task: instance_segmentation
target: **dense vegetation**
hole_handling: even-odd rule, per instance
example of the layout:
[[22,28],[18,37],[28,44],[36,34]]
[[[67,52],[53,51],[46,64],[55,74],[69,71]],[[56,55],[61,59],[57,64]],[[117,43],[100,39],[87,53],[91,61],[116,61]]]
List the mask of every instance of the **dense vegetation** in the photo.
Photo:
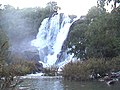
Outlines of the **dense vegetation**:
[[[40,70],[41,65],[37,64],[39,63],[33,60],[32,62],[31,59],[32,58],[27,58],[27,60],[20,54],[18,53],[23,53],[21,52],[26,51],[22,49],[28,48],[29,45],[28,45],[31,40],[34,39],[38,31],[40,25],[43,19],[47,17],[51,17],[51,16],[55,11],[57,14],[57,10],[60,9],[57,5],[57,3],[55,2],[49,2],[45,8],[36,7],[34,8],[30,8],[18,9],[20,8],[15,9],[15,8],[9,5],[4,5],[3,9],[1,4],[0,7],[0,89],[5,90],[9,88],[13,88],[14,87],[21,82],[19,76],[25,75],[29,73],[35,73],[35,72]],[[25,44],[22,44],[23,43]],[[17,78],[14,78],[15,77]]]
[[75,80],[79,81],[83,80],[81,81],[88,80],[92,80],[102,78],[108,74],[110,77],[111,73],[112,72],[116,72],[120,71],[120,59],[119,59],[120,57],[115,57],[117,58],[114,58],[111,60],[106,61],[105,59],[91,58],[83,62],[79,61],[75,62],[72,62],[72,61],[65,65],[62,71],[62,74],[65,79],[71,80]]
[[74,25],[71,27],[70,34],[68,38],[68,42],[67,44],[68,48],[71,48],[69,52],[72,53],[74,53],[74,56],[78,58],[82,57],[85,58],[95,57],[98,58],[112,58],[118,56],[119,56],[120,52],[120,25],[119,27],[120,22],[119,17],[120,19],[119,13],[120,13],[119,9],[120,7],[119,7],[115,9],[110,13],[103,11],[100,8],[96,7],[92,7],[89,11],[85,19],[83,20],[79,19],[81,20],[76,21]]
[[[67,44],[66,44],[69,49],[68,53],[73,53],[75,58],[77,58],[84,62],[83,63],[78,61],[79,62],[71,62],[66,65],[65,66],[63,69],[63,76],[67,78],[78,79],[88,79],[89,75],[90,75],[93,73],[103,75],[105,75],[105,73],[109,73],[113,71],[116,72],[116,71],[120,71],[120,67],[119,64],[120,63],[119,59],[120,53],[120,6],[116,7],[116,3],[120,3],[115,1],[113,9],[111,12],[107,12],[105,8],[104,8],[106,0],[98,0],[98,5],[97,7],[95,6],[90,9],[87,15],[83,17],[75,22],[73,24],[70,29],[69,35],[67,39]],[[109,0],[108,5],[111,0]]]

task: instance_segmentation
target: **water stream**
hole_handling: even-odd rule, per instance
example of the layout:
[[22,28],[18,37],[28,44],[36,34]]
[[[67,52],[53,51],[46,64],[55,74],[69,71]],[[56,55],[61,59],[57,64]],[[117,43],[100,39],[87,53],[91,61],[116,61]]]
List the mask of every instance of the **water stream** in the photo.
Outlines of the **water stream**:
[[53,77],[38,77],[36,78],[25,78],[23,83],[17,87],[17,90],[120,90],[120,82],[117,82],[115,85],[109,86],[104,82],[94,81],[90,82],[92,81],[81,82],[71,81],[64,80],[63,78]]

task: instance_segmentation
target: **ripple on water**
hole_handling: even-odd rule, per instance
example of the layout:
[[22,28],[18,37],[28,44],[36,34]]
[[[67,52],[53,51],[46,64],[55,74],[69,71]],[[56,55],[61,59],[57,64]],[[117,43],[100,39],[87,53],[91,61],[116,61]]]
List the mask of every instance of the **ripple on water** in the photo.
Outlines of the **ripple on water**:
[[43,77],[31,78],[23,78],[24,82],[22,82],[18,87],[20,88],[16,90],[120,90],[120,83],[118,83],[112,86],[109,86],[105,83],[96,81],[90,82],[82,82],[68,81],[61,78],[55,77],[41,76]]

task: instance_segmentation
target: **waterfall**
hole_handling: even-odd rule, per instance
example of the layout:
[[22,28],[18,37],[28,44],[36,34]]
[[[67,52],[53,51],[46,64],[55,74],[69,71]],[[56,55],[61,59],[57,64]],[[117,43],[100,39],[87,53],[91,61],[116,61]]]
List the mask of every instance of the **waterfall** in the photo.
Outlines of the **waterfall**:
[[54,65],[56,63],[58,56],[60,52],[65,39],[66,39],[67,35],[69,31],[69,29],[73,21],[74,20],[69,18],[71,17],[67,16],[66,17],[63,13],[59,13],[61,14],[58,14],[48,18],[45,18],[41,24],[40,29],[39,27],[39,31],[36,37],[36,39],[35,39],[31,42],[32,46],[35,46],[39,52],[40,60],[44,63],[48,64],[49,65]]

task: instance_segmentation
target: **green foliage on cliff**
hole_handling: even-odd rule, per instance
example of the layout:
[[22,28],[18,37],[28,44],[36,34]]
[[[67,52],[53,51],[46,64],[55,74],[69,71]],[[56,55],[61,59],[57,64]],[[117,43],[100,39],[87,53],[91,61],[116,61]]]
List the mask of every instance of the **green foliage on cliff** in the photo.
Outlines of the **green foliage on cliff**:
[[105,12],[105,10],[101,10],[100,8],[94,7],[90,9],[85,19],[83,20],[81,19],[74,23],[72,27],[70,29],[70,34],[68,38],[68,41],[67,46],[71,49],[67,52],[74,53],[74,56],[78,58],[87,58],[85,57],[89,58],[93,57],[100,58],[112,58],[120,55],[120,24],[119,26],[120,22],[119,7],[114,10],[110,13]]
[[[63,69],[63,77],[70,80],[89,80],[91,75],[95,77],[93,78],[98,78],[97,75],[103,76],[107,73],[116,72],[120,71],[120,29],[120,6],[113,9],[110,13],[106,12],[105,8],[104,7],[102,8],[98,6],[99,7],[93,7],[91,8],[86,16],[80,18],[80,19],[73,23],[73,24],[70,28],[69,36],[68,36],[66,45],[69,49],[68,53],[73,53],[75,57],[81,60],[82,61],[72,62],[71,62],[65,65]],[[105,0],[98,0],[101,1],[107,1]]]
[[107,5],[108,5],[112,2],[113,2],[112,7],[115,8],[118,6],[116,5],[120,3],[120,0],[97,0],[97,3],[100,8],[104,8],[106,4]]
[[50,1],[49,3],[48,1],[46,8],[50,10],[51,14],[54,14],[52,13],[59,11],[57,10],[62,9],[56,4],[58,3],[54,1]]

